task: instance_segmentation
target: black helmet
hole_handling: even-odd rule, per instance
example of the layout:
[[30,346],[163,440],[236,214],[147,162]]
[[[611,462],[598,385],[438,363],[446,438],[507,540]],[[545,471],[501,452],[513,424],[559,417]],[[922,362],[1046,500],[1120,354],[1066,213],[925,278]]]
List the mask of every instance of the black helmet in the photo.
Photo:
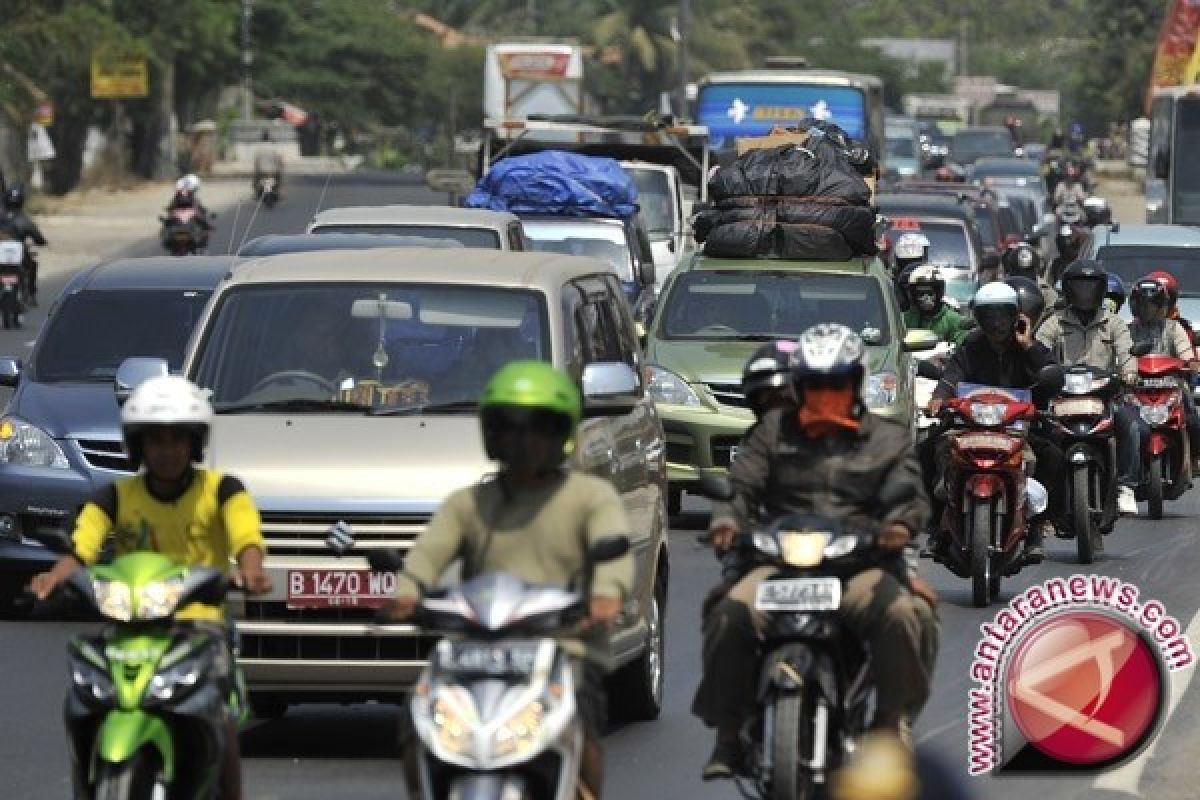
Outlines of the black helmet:
[[22,209],[25,202],[25,190],[22,184],[17,183],[12,185],[5,191],[4,198],[4,204],[7,209],[14,211]]
[[759,347],[745,365],[742,378],[742,389],[748,406],[757,413],[760,411],[758,398],[764,390],[783,389],[789,386],[791,375],[791,356],[795,349],[794,342],[772,342]]
[[1101,264],[1093,260],[1077,260],[1065,269],[1061,278],[1062,292],[1068,306],[1078,311],[1086,312],[1094,312],[1100,309],[1108,289],[1107,273]]
[[1040,319],[1045,309],[1045,299],[1038,284],[1032,279],[1022,276],[1014,276],[1006,279],[1006,283],[1017,292],[1019,312],[1023,314],[1034,324]]
[[1164,313],[1170,308],[1170,295],[1162,283],[1154,279],[1146,277],[1139,280],[1134,286],[1129,298],[1130,308],[1134,316],[1140,318],[1144,316],[1148,306],[1158,306]]
[[1002,258],[1002,262],[1006,273],[1010,276],[1034,279],[1041,273],[1043,261],[1036,248],[1027,242],[1022,242],[1006,250]]

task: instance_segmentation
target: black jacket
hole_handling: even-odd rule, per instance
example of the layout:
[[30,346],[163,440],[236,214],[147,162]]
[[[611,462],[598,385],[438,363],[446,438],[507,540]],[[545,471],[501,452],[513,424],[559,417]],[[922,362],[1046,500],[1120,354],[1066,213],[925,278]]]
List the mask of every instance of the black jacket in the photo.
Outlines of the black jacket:
[[47,246],[47,241],[36,224],[22,211],[8,212],[4,220],[5,227],[13,232],[13,237],[25,244],[30,240],[37,246]]
[[1004,388],[1029,389],[1037,382],[1039,371],[1047,366],[1057,363],[1051,351],[1039,342],[1035,340],[1029,349],[1024,350],[1014,342],[1004,354],[997,353],[980,329],[970,333],[945,364],[943,376],[934,393],[935,397],[943,399],[953,396],[959,384],[964,382]]

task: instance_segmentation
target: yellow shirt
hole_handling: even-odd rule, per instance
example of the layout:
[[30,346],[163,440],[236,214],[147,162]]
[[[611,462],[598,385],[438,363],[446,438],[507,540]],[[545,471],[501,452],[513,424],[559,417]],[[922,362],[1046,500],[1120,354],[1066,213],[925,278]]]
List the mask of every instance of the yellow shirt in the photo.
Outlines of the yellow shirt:
[[[118,555],[141,550],[157,551],[181,564],[204,566],[227,572],[233,559],[250,545],[266,550],[260,527],[260,516],[252,498],[238,479],[205,469],[196,469],[193,484],[177,499],[169,503],[157,499],[149,491],[143,474],[124,479],[102,489],[81,510],[72,536],[76,557],[88,565],[95,563],[110,532],[114,539],[114,551]],[[223,609],[191,603],[176,615],[178,619],[223,620]]]

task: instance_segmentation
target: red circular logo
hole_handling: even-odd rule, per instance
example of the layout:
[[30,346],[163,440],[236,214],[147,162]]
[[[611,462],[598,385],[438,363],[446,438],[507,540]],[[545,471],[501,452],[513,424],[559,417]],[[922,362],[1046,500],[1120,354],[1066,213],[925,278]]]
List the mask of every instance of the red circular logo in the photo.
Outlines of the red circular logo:
[[1068,765],[1090,766],[1114,761],[1140,748],[1156,722],[1165,691],[1156,652],[1129,625],[1107,614],[1089,611],[1069,611],[1042,622],[1023,636],[1005,675],[1007,703],[1016,726],[1031,745],[1046,756]]

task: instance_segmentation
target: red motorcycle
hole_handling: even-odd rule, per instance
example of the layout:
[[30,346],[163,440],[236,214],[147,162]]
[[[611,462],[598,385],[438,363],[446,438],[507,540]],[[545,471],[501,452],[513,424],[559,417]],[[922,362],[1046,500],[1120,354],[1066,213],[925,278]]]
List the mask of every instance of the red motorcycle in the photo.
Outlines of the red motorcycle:
[[[1029,390],[1005,389],[963,384],[959,387],[958,396],[947,400],[942,409],[943,424],[950,426],[949,462],[945,469],[946,507],[940,523],[942,544],[931,555],[958,576],[971,579],[973,604],[983,608],[998,598],[1002,576],[1017,574],[1024,564],[1023,545],[1027,530],[1027,468],[1025,450],[1029,425],[1038,414]],[[1035,505],[1044,507],[1046,499],[1042,492]]]
[[1192,459],[1182,392],[1191,389],[1186,362],[1168,355],[1145,355],[1138,358],[1138,381],[1130,393],[1131,400],[1139,407],[1141,419],[1148,430],[1142,441],[1143,478],[1137,497],[1147,502],[1150,519],[1162,519],[1164,499],[1174,501],[1192,486]]

